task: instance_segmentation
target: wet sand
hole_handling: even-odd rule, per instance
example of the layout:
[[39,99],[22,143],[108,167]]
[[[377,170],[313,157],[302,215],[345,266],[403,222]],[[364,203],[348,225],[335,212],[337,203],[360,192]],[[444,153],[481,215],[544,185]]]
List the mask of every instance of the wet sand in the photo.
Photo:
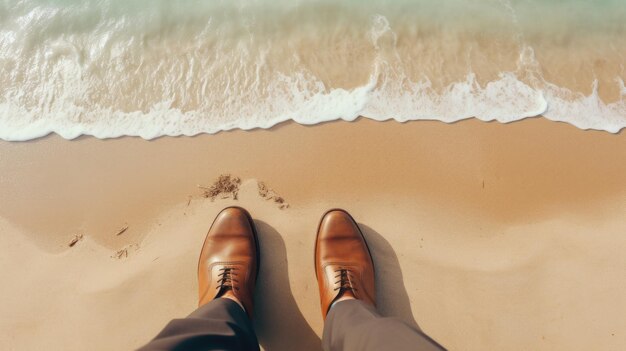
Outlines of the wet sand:
[[[535,118],[505,125],[469,120],[451,124],[424,121],[405,123],[371,121],[333,122],[309,127],[287,122],[269,130],[233,131],[187,138],[162,138],[151,141],[134,138],[99,140],[85,136],[70,142],[54,136],[21,143],[0,142],[0,241],[6,253],[0,257],[3,305],[0,309],[0,328],[10,336],[0,340],[1,349],[131,349],[149,340],[170,319],[188,314],[197,303],[195,269],[199,249],[208,227],[220,208],[233,204],[249,208],[259,227],[263,260],[257,296],[257,328],[262,346],[268,350],[318,350],[322,324],[312,262],[315,229],[322,212],[331,207],[344,207],[354,215],[372,244],[377,268],[381,311],[418,326],[449,349],[500,349],[515,350],[592,349],[615,350],[626,348],[625,288],[626,246],[626,139],[623,134],[579,130],[569,125]],[[239,199],[203,199],[198,185],[208,185],[225,172],[243,179]],[[264,181],[289,203],[287,210],[258,196],[257,180]],[[67,244],[79,233],[84,238],[70,248]],[[124,248],[128,254],[115,257]]]

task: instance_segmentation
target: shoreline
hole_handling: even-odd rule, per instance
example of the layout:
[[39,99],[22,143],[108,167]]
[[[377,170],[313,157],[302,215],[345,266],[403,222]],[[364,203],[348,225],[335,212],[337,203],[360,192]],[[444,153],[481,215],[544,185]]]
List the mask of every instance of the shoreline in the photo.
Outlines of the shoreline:
[[[397,122],[360,119],[355,122],[337,121],[311,126],[288,122],[266,130],[232,130],[213,135],[145,140],[135,137],[102,140],[89,137],[68,141],[54,135],[24,143],[0,142],[0,168],[5,170],[0,189],[5,201],[0,204],[0,215],[33,233],[54,228],[55,232],[95,231],[97,240],[142,217],[153,218],[175,204],[198,198],[201,192],[197,185],[208,185],[221,174],[229,173],[244,179],[256,179],[266,182],[294,206],[322,201],[343,202],[351,198],[362,200],[384,197],[406,200],[416,206],[428,202],[435,206],[448,207],[491,221],[513,224],[543,217],[559,209],[574,210],[613,198],[623,198],[626,188],[622,181],[626,166],[615,161],[626,158],[626,138],[600,131],[583,131],[569,125],[541,119],[529,119],[509,125],[472,119],[450,124],[435,121]],[[54,204],[69,212],[59,217]],[[149,228],[149,223],[142,223],[141,231]],[[31,218],[31,213],[37,213],[39,218]]]

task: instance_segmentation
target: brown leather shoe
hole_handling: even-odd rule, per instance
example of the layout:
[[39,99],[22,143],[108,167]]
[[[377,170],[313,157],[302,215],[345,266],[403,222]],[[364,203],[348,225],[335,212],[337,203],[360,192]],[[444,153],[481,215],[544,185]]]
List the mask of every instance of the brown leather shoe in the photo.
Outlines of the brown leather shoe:
[[358,226],[354,220],[346,211],[339,209],[334,209],[327,212],[322,218],[319,225],[316,242],[315,255],[315,262],[316,276],[319,284],[322,315],[325,320],[331,304],[345,293],[352,293],[358,299],[375,306],[374,265],[366,242]]
[[253,296],[259,265],[259,257],[258,244],[255,226],[250,214],[244,209],[239,207],[229,207],[224,209],[218,214],[209,230],[203,245],[198,265],[199,299],[199,307],[230,291],[241,302],[249,316],[252,317],[253,307]]

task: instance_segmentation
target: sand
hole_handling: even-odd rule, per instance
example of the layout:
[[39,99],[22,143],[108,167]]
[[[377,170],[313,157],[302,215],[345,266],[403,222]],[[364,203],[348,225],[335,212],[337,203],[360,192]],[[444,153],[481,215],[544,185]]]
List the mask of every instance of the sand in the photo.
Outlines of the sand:
[[[333,122],[310,127],[287,122],[269,130],[237,131],[183,138],[97,140],[86,136],[69,142],[56,136],[20,143],[0,142],[0,262],[1,268],[0,350],[94,350],[133,349],[148,341],[171,319],[188,315],[197,305],[196,263],[201,243],[213,218],[223,207],[235,204],[249,209],[260,231],[262,265],[256,297],[256,326],[261,344],[265,350],[319,350],[322,322],[313,265],[314,235],[319,218],[328,207],[343,207],[350,211],[360,224],[372,249],[376,265],[380,312],[419,327],[449,349],[476,350],[623,350],[626,346],[626,162],[625,135],[580,130],[568,125],[535,118],[506,125],[469,120],[449,125],[438,122]],[[208,186],[223,173],[241,178],[236,198],[204,198],[202,186]],[[290,206],[259,196],[259,181]]]

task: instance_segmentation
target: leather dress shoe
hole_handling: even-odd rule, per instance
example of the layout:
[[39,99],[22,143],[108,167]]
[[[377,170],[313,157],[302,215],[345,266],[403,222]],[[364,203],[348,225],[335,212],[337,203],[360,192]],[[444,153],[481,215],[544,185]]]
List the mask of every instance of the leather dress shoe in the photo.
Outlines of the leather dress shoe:
[[324,320],[332,303],[345,294],[350,292],[355,298],[375,306],[375,292],[374,265],[366,242],[356,222],[345,210],[334,209],[327,212],[322,218],[318,228],[315,251],[315,269],[319,287],[322,313]]
[[259,265],[259,255],[257,235],[254,223],[250,215],[245,209],[238,207],[229,207],[224,209],[218,214],[209,230],[203,245],[198,265],[199,299],[199,307],[223,295],[230,291],[241,303],[251,318],[253,313],[253,296]]

